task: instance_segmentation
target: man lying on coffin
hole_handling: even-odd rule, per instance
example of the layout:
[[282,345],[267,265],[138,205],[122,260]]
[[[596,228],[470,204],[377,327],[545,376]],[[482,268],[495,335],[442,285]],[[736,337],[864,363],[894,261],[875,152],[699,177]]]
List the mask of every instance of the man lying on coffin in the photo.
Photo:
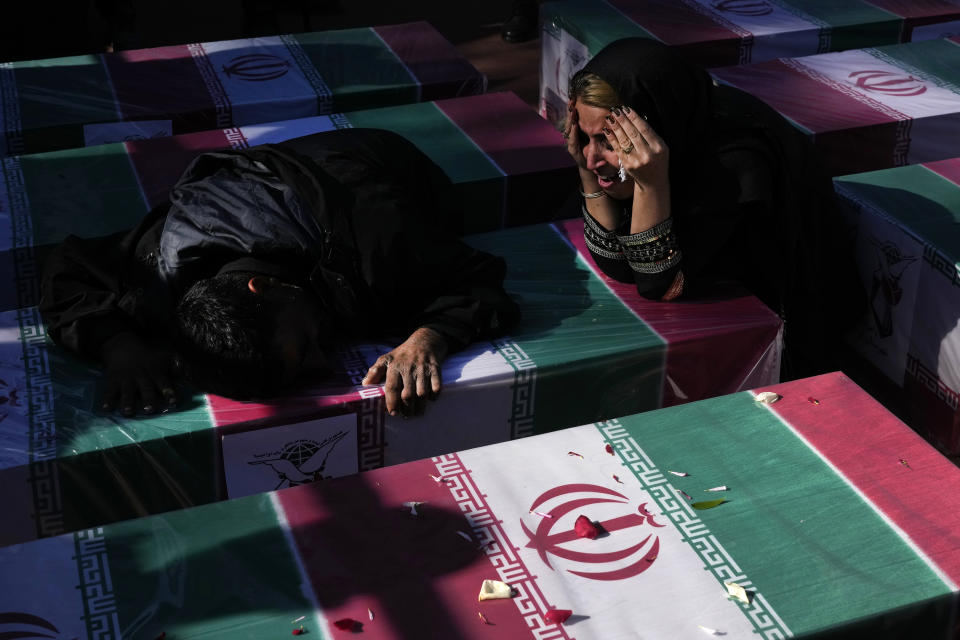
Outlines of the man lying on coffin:
[[304,375],[324,371],[334,341],[410,335],[369,369],[362,384],[385,383],[386,408],[390,415],[420,413],[427,398],[434,398],[441,388],[440,366],[445,356],[475,340],[495,337],[519,320],[519,308],[503,291],[504,260],[467,246],[446,230],[454,216],[446,175],[413,145],[396,134],[376,129],[352,129],[314,134],[273,145],[203,154],[196,158],[170,192],[169,201],[151,211],[135,229],[101,238],[83,239],[71,236],[45,262],[41,308],[51,338],[69,350],[101,362],[107,379],[101,409],[150,413],[177,404],[172,378],[178,374],[202,390],[237,399],[261,398],[274,393]]

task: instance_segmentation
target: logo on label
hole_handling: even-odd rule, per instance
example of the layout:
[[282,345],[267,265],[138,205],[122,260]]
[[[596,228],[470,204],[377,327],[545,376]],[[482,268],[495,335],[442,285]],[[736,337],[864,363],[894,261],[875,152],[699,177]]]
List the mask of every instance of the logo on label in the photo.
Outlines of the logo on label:
[[247,462],[251,465],[267,465],[276,473],[279,479],[279,483],[274,490],[308,483],[323,479],[322,473],[326,466],[327,460],[337,444],[348,434],[344,431],[340,431],[322,441],[301,439],[285,444],[279,453],[260,454],[254,457],[265,458]]
[[50,633],[59,634],[59,630],[52,623],[41,617],[32,614],[20,612],[0,612],[0,638],[7,640],[13,640],[33,638],[56,638]]
[[223,71],[227,77],[234,77],[248,81],[266,81],[283,77],[290,69],[291,65],[289,61],[272,54],[260,53],[253,53],[233,57],[228,64],[222,67]]
[[[591,506],[601,504],[617,504],[626,505],[630,502],[626,496],[602,486],[587,484],[568,484],[546,491],[537,498],[530,507],[531,512],[548,502],[554,503],[533,533],[522,520],[521,525],[529,540],[526,547],[535,549],[544,563],[553,570],[549,556],[582,563],[601,565],[598,571],[567,570],[571,573],[586,578],[605,581],[621,580],[639,575],[651,567],[659,552],[659,537],[635,528],[647,525],[657,528],[665,526],[656,522],[653,515],[646,508],[647,503],[640,504],[636,511],[624,509],[622,515],[595,522],[605,533],[627,538],[616,532],[625,531],[629,533],[628,544],[614,551],[586,552],[569,548],[567,544],[580,540],[573,528],[573,517],[563,517]],[[636,561],[630,561],[636,555]]]
[[910,256],[904,256],[897,245],[890,241],[880,242],[874,238],[873,243],[877,252],[875,266],[872,276],[872,283],[870,295],[870,304],[874,321],[879,337],[884,338],[890,337],[894,331],[894,309],[902,299],[903,289],[900,284],[900,280],[906,270],[917,258]]
[[764,0],[716,0],[710,4],[714,8],[720,11],[748,16],[758,16],[767,15],[773,12],[773,7]]
[[863,70],[850,73],[848,77],[853,80],[855,86],[865,90],[899,96],[915,96],[924,93],[927,89],[923,81],[910,75],[903,75],[885,70]]

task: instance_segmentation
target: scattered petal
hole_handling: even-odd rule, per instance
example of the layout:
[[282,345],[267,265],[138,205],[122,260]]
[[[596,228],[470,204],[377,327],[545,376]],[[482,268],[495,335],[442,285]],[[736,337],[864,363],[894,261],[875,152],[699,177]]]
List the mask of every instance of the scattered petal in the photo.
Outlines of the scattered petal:
[[403,507],[411,509],[410,514],[413,516],[418,516],[417,507],[420,505],[425,504],[425,502],[419,501],[411,501],[403,503]]
[[725,485],[715,487],[704,490],[704,492],[714,492],[727,491],[728,487]]
[[620,484],[624,484],[619,478],[617,475],[612,475],[612,477],[616,482]]
[[446,484],[447,480],[448,479],[442,476],[437,476],[430,474],[430,477],[437,483],[441,483]]
[[766,391],[768,392],[762,392],[757,394],[755,398],[755,402],[766,404],[772,404],[778,401],[783,397],[778,394],[773,392]]
[[698,627],[706,633],[712,635],[717,635],[719,634],[718,630],[703,626],[704,625],[697,625]]
[[469,542],[473,541],[471,536],[465,532],[459,530],[455,532],[464,539]]
[[569,456],[573,456],[578,457],[582,459],[585,457],[582,455],[573,451],[569,451],[568,454]]
[[492,624],[489,621],[482,612],[478,612],[478,615],[480,620],[482,624],[488,625]]
[[540,517],[552,519],[554,517],[553,516],[547,513],[539,512],[540,511],[531,510],[530,513],[533,514],[540,516]]
[[361,631],[363,624],[359,621],[349,618],[344,618],[333,622],[335,627],[341,630],[357,632]]
[[574,526],[574,531],[578,537],[583,538],[595,539],[599,534],[599,528],[588,518],[584,515],[580,515],[576,520]]
[[816,405],[820,405],[820,401],[815,398],[811,396],[807,398],[807,401],[812,404]]
[[668,470],[668,473],[681,477],[685,477],[689,476],[689,473],[670,470]]
[[369,619],[371,621],[373,621],[375,617],[375,615],[372,609],[368,608],[367,610]]
[[482,601],[494,599],[504,599],[513,597],[513,589],[509,584],[496,580],[484,580],[478,597],[478,601]]
[[678,493],[682,494],[688,501],[693,501],[692,496],[691,496],[682,490],[678,489],[677,488]]
[[291,621],[291,624],[294,624],[300,622],[306,618],[306,616],[301,616]]
[[734,582],[725,581],[724,583],[728,591],[728,595],[746,604],[750,604],[752,594],[739,584]]
[[571,617],[572,613],[572,610],[557,609],[553,609],[546,612],[544,616],[545,620],[554,624],[561,624]]
[[727,499],[723,498],[721,499],[713,500],[697,502],[692,503],[691,506],[695,509],[700,510],[704,510],[713,508],[727,501]]
[[615,455],[613,447],[609,444],[608,443],[605,447],[606,452],[611,455]]
[[297,629],[292,630],[292,635],[297,636],[304,634],[304,630],[299,628]]
[[899,458],[899,460],[900,464],[908,468],[910,468],[912,469],[906,459],[902,458]]

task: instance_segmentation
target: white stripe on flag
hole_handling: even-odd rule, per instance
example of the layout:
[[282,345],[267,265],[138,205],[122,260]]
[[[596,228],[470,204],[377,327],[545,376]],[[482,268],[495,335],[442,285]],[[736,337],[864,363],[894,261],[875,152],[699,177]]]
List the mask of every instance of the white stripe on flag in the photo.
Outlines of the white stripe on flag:
[[[728,599],[725,588],[712,572],[704,571],[704,561],[693,546],[707,543],[705,538],[690,539],[675,525],[657,506],[658,502],[619,460],[605,451],[605,440],[595,426],[589,425],[460,453],[462,464],[478,487],[477,495],[459,492],[464,500],[479,501],[490,516],[480,518],[472,530],[479,541],[498,537],[492,529],[500,529],[512,545],[487,551],[488,559],[501,573],[509,566],[513,578],[542,593],[545,604],[581,612],[617,611],[617,615],[595,615],[577,624],[577,640],[592,638],[611,640],[635,638],[639,629],[647,636],[698,640],[704,636],[697,624],[721,630],[730,637],[751,637],[755,633],[746,610]],[[574,522],[580,514],[606,524],[610,534],[591,540],[569,537]],[[591,577],[617,571],[617,580]],[[554,519],[531,513],[531,509],[543,513],[555,512]],[[564,513],[564,506],[580,500],[578,507]],[[715,551],[723,548],[710,536]],[[653,518],[640,517],[646,508]]]
[[235,126],[312,116],[317,114],[317,93],[296,62],[280,36],[244,40],[204,43],[203,48],[230,101]]
[[[22,618],[23,622],[0,623],[0,637],[4,636],[4,632],[16,632],[32,631],[39,637],[53,637],[43,621],[58,629],[57,638],[87,638],[87,628],[83,621],[85,614],[81,593],[77,586],[78,574],[78,565],[74,557],[76,549],[73,534],[35,541],[25,546],[13,546],[0,548],[0,595],[3,601],[3,610],[10,615],[21,614],[40,618],[29,623],[30,618]],[[28,637],[15,635],[11,637]]]
[[882,59],[868,50],[852,50],[843,52],[797,58],[789,62],[824,76],[828,81],[840,86],[845,93],[867,102],[876,102],[891,111],[915,119],[952,113],[960,111],[960,96],[949,90],[892,63],[891,59]]
[[332,637],[332,632],[323,613],[295,541],[290,530],[290,526],[276,491],[268,493],[269,498],[277,519],[278,525],[282,531],[292,558],[297,566],[300,582],[301,592],[313,607],[315,628],[327,630],[328,637]]
[[300,119],[245,126],[239,129],[249,146],[286,141],[293,138],[337,129],[331,116],[324,115]]

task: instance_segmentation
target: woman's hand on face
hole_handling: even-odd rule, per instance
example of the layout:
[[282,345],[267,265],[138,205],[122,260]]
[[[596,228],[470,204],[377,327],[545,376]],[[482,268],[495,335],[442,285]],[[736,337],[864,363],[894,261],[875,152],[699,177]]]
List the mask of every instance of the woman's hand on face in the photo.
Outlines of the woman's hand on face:
[[669,186],[669,149],[663,140],[644,119],[633,110],[625,106],[614,109],[608,117],[604,133],[609,143],[617,153],[626,172],[641,190],[663,188]]
[[580,130],[578,122],[578,113],[575,107],[575,100],[571,99],[568,105],[568,113],[567,122],[563,134],[565,139],[568,152],[581,170],[588,171],[587,166],[587,160],[583,152],[580,140]]

